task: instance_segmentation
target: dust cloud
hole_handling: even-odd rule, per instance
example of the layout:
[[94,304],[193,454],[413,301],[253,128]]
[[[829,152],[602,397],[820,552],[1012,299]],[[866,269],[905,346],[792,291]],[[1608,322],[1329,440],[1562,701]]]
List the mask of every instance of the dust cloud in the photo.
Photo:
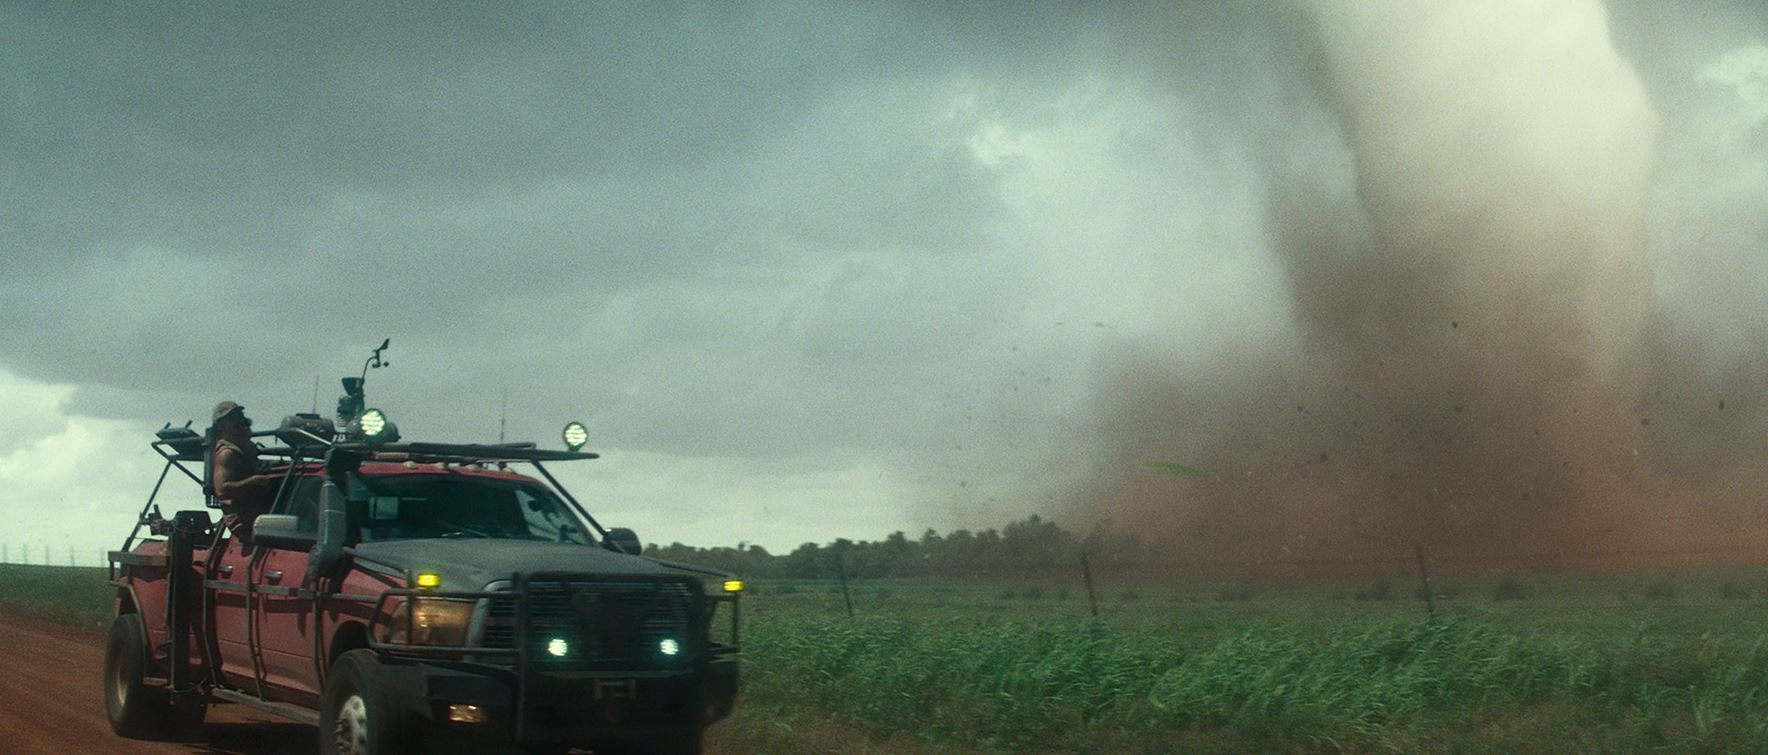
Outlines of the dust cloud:
[[[1099,403],[1109,475],[1085,507],[1153,541],[1167,559],[1239,567],[1288,564],[1291,571],[1343,571],[1410,560],[1415,544],[1449,567],[1588,565],[1721,559],[1764,541],[1750,501],[1763,489],[1762,375],[1726,362],[1655,312],[1644,228],[1659,122],[1639,77],[1611,43],[1606,12],[1599,2],[1392,2],[1316,3],[1318,88],[1354,153],[1355,195],[1336,198],[1301,179],[1274,177],[1269,216],[1295,313],[1295,342],[1257,347],[1197,370],[1177,370],[1149,343],[1124,344],[1110,360]],[[1198,467],[1204,477],[1180,478],[1131,463],[1171,460]]]

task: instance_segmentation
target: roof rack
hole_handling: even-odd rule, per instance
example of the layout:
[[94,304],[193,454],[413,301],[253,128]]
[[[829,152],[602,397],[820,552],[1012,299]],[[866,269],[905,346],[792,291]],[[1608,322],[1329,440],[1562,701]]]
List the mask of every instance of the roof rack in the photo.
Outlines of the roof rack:
[[[358,453],[364,461],[395,462],[481,464],[546,462],[597,459],[599,454],[592,452],[539,449],[534,442],[516,442],[495,444],[412,442],[372,443],[361,441],[333,442],[305,432],[293,437],[285,429],[254,432],[252,438],[275,437],[285,442],[305,439],[313,442],[261,447],[259,457],[285,458],[291,462],[322,459],[333,448]],[[149,445],[169,462],[203,462],[205,445],[200,435],[192,434],[160,438]],[[180,470],[201,484],[201,476],[178,464]]]
[[599,458],[599,454],[591,452],[557,451],[537,448],[534,443],[468,444],[413,442],[400,442],[377,444],[351,442],[337,444],[334,448],[363,454],[365,460],[392,461],[482,463],[560,461],[592,459]]

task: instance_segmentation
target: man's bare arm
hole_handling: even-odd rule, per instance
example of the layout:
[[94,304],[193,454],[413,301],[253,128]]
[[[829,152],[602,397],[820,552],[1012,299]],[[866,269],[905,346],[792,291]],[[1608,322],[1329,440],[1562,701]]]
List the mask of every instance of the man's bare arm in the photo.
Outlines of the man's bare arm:
[[237,452],[224,449],[217,453],[213,463],[213,474],[212,485],[218,498],[229,500],[244,492],[266,485],[271,479],[265,475],[252,475],[237,479],[233,479],[229,470],[230,463]]

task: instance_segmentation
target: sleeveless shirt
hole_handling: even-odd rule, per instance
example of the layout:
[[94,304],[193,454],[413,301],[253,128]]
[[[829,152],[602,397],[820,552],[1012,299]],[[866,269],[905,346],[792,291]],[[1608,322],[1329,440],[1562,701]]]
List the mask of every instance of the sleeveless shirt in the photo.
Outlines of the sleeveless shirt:
[[[217,438],[211,460],[212,465],[222,465],[222,451],[229,451],[225,465],[228,479],[236,481],[245,479],[257,473],[256,447],[243,447],[228,440]],[[239,493],[232,497],[220,499],[224,511],[241,515],[249,519],[268,510],[270,497],[268,488],[258,488]],[[215,476],[212,469],[210,477],[212,483]]]

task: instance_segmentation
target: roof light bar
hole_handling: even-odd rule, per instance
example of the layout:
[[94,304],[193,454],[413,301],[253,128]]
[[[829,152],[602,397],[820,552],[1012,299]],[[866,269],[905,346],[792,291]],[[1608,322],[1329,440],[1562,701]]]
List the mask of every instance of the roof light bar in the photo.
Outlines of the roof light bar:
[[561,436],[568,450],[574,452],[578,450],[587,442],[588,436],[587,427],[582,423],[575,420],[565,425]]
[[358,421],[358,426],[365,436],[372,437],[380,435],[387,425],[386,417],[382,411],[377,408],[370,408],[362,413]]

